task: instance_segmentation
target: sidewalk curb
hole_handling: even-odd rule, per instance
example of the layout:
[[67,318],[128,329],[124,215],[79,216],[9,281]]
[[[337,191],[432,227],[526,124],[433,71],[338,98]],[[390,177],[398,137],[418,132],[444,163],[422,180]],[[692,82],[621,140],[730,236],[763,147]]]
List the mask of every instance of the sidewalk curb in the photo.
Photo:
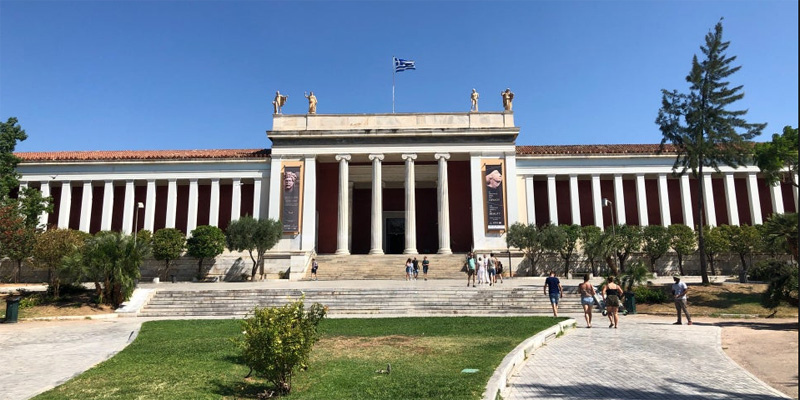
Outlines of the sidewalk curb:
[[506,391],[508,386],[508,381],[517,370],[526,362],[530,355],[551,340],[556,338],[561,334],[576,327],[577,323],[575,319],[568,319],[557,324],[527,339],[515,348],[505,357],[488,382],[486,389],[482,396],[482,400],[496,400],[498,396],[507,397]]
[[119,317],[119,315],[110,313],[108,314],[82,315],[70,316],[39,317],[25,318],[20,318],[20,321],[40,321],[73,320],[92,320],[111,319]]
[[123,303],[121,307],[115,310],[115,314],[121,317],[136,317],[144,306],[150,301],[157,291],[157,289],[144,289],[136,288],[130,298],[127,302]]

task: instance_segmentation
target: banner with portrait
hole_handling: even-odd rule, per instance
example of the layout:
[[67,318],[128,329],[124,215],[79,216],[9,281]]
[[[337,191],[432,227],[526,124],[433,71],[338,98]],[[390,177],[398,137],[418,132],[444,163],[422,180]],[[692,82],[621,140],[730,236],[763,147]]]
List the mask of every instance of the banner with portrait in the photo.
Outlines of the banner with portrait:
[[282,179],[281,183],[282,191],[282,201],[281,220],[284,233],[299,233],[301,229],[302,215],[302,201],[303,189],[302,174],[303,170],[302,163],[298,162],[291,163],[287,162],[282,164]]
[[505,183],[504,162],[501,160],[493,160],[489,161],[484,161],[482,171],[483,175],[484,197],[485,202],[486,228],[489,231],[502,231],[506,230],[505,195]]

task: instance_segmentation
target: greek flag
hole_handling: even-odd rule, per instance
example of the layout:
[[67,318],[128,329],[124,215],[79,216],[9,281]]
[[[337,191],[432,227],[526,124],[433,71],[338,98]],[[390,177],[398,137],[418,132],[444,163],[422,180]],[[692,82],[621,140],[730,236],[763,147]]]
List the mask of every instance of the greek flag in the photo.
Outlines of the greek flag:
[[415,61],[411,60],[400,59],[395,57],[394,58],[394,62],[395,72],[401,72],[407,70],[415,70]]

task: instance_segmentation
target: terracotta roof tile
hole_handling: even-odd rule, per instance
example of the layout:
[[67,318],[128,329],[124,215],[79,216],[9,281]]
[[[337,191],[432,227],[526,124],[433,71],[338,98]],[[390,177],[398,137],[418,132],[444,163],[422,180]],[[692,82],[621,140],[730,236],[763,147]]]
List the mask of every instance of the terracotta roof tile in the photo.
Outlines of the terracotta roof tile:
[[[559,156],[582,155],[604,155],[627,154],[658,154],[660,144],[613,144],[609,145],[553,145],[531,146],[516,146],[516,155],[524,155],[541,156],[550,155]],[[675,151],[673,145],[665,145],[664,153],[673,154]]]
[[214,149],[210,150],[153,150],[111,151],[75,151],[53,152],[25,152],[15,153],[23,162],[44,161],[104,161],[139,160],[180,160],[203,159],[230,159],[253,158],[268,158],[270,154],[270,149]]

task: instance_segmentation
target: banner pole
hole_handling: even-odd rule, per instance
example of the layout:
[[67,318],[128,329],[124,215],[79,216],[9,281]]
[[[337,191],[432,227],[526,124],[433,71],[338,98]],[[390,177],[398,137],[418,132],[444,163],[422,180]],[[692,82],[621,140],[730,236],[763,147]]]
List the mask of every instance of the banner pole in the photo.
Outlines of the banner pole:
[[392,112],[394,115],[395,111],[395,79],[396,69],[394,63],[395,58],[393,55],[392,62],[393,79],[392,86]]

